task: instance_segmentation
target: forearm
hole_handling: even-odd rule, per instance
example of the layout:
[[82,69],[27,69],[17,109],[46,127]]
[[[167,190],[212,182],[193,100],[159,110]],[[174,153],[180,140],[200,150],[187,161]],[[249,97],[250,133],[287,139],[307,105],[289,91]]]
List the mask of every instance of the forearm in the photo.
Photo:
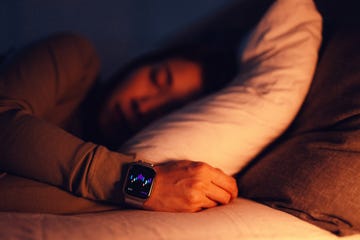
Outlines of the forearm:
[[108,201],[119,203],[121,196],[121,188],[117,189],[117,183],[121,177],[121,170],[124,163],[132,161],[132,157],[113,152],[102,146],[82,141],[63,130],[31,115],[24,113],[24,111],[16,109],[0,113],[0,170],[21,176],[33,179],[60,187],[77,195],[94,200]]

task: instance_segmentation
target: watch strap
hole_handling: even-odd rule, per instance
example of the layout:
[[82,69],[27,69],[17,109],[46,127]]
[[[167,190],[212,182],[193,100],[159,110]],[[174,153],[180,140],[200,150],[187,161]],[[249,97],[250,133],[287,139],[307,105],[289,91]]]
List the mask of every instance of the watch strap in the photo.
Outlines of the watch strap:
[[128,205],[139,208],[143,208],[143,205],[146,199],[143,200],[139,198],[134,198],[126,194],[125,197],[125,203]]

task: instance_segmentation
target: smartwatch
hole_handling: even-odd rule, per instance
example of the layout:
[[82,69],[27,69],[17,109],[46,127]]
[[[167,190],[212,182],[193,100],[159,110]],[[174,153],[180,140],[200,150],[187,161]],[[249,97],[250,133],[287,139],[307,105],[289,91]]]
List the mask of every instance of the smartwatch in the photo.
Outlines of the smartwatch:
[[145,201],[150,197],[156,174],[152,164],[146,162],[140,161],[132,163],[128,166],[126,177],[125,177],[123,190],[125,203],[132,206],[142,208]]

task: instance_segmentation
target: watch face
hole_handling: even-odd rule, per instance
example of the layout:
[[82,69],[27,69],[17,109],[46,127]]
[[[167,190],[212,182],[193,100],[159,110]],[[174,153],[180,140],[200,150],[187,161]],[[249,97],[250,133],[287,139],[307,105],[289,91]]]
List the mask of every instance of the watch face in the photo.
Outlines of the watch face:
[[155,171],[151,168],[145,166],[139,165],[133,165],[129,168],[124,191],[128,194],[139,198],[146,199],[150,196],[151,189],[155,175],[156,175]]

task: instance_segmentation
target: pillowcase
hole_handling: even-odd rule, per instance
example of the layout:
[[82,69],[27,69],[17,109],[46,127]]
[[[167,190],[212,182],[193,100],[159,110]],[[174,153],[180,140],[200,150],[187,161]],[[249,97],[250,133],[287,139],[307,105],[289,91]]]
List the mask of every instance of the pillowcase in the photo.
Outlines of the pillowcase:
[[312,0],[277,0],[269,9],[249,37],[248,43],[240,57],[240,62],[242,69],[238,75],[228,86],[216,93],[187,106],[176,112],[154,123],[130,140],[121,148],[121,152],[136,153],[138,158],[149,160],[156,163],[171,160],[179,160],[184,159],[204,162],[221,169],[228,174],[234,174],[241,169],[265,147],[285,131],[296,115],[305,98],[312,80],[321,40],[321,32],[322,20]]
[[[311,89],[300,113],[295,120],[291,128],[277,143],[272,146],[245,171],[238,178],[238,183],[240,194],[248,198],[256,200],[287,212],[339,235],[347,235],[360,231],[360,102],[359,98],[360,86],[360,71],[359,66],[360,60],[359,35],[360,19],[358,23],[342,24],[337,23],[324,35],[330,37],[325,39],[318,68]],[[353,4],[354,8],[358,2],[354,0]],[[344,21],[342,16],[338,21]]]

